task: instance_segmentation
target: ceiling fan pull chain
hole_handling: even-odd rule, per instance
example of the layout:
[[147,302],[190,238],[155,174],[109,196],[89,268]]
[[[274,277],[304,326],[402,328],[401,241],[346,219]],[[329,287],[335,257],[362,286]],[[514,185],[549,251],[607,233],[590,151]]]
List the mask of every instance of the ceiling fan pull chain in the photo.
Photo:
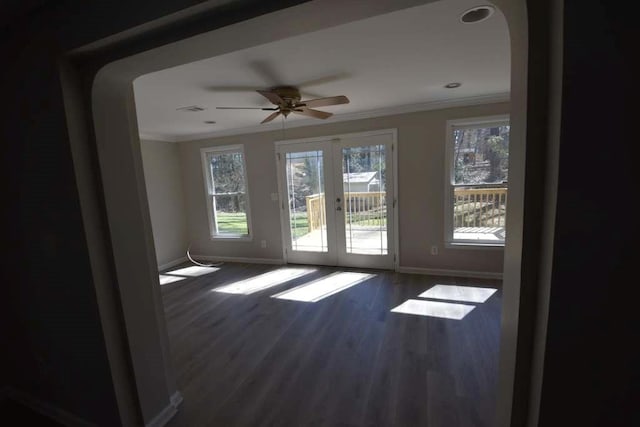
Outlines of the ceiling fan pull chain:
[[285,117],[286,116],[282,115],[282,140],[285,140]]

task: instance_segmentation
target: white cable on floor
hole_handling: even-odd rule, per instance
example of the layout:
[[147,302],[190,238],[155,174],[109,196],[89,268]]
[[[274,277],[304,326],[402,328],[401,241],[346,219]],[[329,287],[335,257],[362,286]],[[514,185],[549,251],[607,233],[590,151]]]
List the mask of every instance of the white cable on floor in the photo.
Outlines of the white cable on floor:
[[204,264],[196,261],[191,257],[190,252],[190,244],[186,252],[188,259],[193,263],[199,266],[206,267],[218,267],[224,264],[223,262],[216,263],[210,264]]

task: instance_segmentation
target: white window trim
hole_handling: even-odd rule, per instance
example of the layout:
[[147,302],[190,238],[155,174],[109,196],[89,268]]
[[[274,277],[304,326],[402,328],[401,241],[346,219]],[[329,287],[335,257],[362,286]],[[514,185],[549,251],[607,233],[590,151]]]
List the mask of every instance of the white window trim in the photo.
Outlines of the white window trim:
[[444,246],[447,248],[470,249],[504,249],[504,242],[499,242],[484,240],[471,240],[453,239],[453,198],[452,189],[454,185],[454,176],[453,153],[454,149],[453,132],[453,128],[468,128],[502,126],[510,124],[510,116],[507,114],[503,115],[487,116],[480,117],[450,120],[446,122],[445,172],[444,207]]
[[[245,152],[243,144],[231,145],[207,147],[200,149],[204,183],[205,200],[210,233],[210,238],[214,240],[239,241],[252,241],[253,238],[252,229],[250,204],[249,185],[247,175],[247,165]],[[213,197],[212,178],[210,170],[207,163],[207,155],[211,153],[221,154],[228,153],[236,153],[238,152],[242,153],[245,188],[245,200],[248,234],[242,234],[218,233],[215,218],[216,214],[214,210],[212,201]]]

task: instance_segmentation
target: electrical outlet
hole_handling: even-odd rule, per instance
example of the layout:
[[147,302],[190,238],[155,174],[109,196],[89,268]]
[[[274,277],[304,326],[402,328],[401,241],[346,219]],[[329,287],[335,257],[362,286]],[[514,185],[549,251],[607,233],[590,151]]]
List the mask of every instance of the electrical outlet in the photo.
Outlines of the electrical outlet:
[[438,255],[438,247],[437,245],[433,245],[432,247],[431,245],[431,252],[430,250],[431,255]]
[[267,246],[267,241],[265,240],[261,240],[261,248],[266,248]]

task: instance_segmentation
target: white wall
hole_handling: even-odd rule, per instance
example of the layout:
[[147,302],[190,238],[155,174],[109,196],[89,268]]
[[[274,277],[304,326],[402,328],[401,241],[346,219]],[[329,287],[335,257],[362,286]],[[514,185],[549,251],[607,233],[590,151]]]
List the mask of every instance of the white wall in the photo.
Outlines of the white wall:
[[[279,203],[271,200],[270,193],[278,193],[274,141],[283,139],[281,131],[230,136],[180,143],[190,241],[194,254],[225,257],[282,258],[282,247]],[[509,113],[509,103],[492,104],[412,113],[299,128],[286,129],[286,140],[390,128],[398,128],[398,187],[400,250],[400,266],[405,267],[502,273],[503,249],[444,249],[444,199],[446,120],[502,114]],[[253,241],[245,242],[210,240],[202,172],[199,149],[204,147],[244,143],[253,223]],[[439,255],[429,255],[432,244],[439,247]],[[260,240],[267,240],[267,248],[261,248]]]
[[141,150],[147,195],[152,226],[157,262],[159,266],[184,257],[188,245],[187,232],[187,227],[180,160],[180,150],[177,144],[159,141],[141,140]]

